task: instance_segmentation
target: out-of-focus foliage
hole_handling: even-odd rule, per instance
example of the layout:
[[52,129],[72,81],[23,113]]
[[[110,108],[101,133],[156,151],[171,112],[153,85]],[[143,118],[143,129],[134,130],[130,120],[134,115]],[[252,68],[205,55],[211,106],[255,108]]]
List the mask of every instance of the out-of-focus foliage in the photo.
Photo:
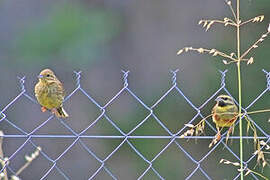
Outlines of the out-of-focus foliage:
[[47,17],[34,23],[29,24],[17,39],[17,59],[24,60],[30,64],[51,61],[58,59],[71,63],[75,67],[80,67],[81,65],[85,65],[97,60],[97,55],[101,56],[104,52],[104,44],[109,43],[112,38],[119,32],[121,24],[119,17],[116,13],[104,9],[96,8],[86,8],[77,3],[75,4],[58,4],[49,12]]

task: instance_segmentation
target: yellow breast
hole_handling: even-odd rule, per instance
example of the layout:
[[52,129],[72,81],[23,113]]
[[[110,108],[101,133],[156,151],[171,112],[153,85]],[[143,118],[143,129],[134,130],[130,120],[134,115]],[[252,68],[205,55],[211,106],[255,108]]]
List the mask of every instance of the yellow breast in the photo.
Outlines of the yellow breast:
[[55,88],[44,83],[40,82],[35,86],[35,95],[37,99],[41,106],[43,106],[47,108],[47,109],[58,108],[62,103],[62,102],[58,96],[60,96],[56,94],[58,93],[51,93],[56,91],[52,91],[51,88]]

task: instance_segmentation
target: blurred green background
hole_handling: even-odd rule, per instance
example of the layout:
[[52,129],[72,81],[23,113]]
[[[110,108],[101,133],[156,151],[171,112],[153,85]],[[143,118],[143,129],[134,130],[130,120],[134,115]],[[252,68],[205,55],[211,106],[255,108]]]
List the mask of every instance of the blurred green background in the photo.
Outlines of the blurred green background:
[[[186,46],[214,48],[230,53],[236,51],[235,29],[216,24],[207,32],[197,24],[200,19],[221,19],[233,16],[223,0],[191,0],[187,1],[171,0],[166,1],[156,0],[76,0],[41,1],[33,0],[1,0],[0,5],[0,109],[4,108],[20,91],[17,76],[26,76],[25,86],[28,94],[34,98],[33,90],[39,72],[45,68],[51,68],[64,84],[67,94],[71,93],[76,87],[74,71],[82,71],[81,85],[101,106],[105,105],[123,86],[121,70],[130,70],[128,79],[129,87],[146,105],[151,106],[172,86],[170,69],[179,69],[177,76],[178,85],[195,106],[200,107],[220,86],[220,70],[228,69],[226,81],[226,87],[236,99],[238,95],[235,64],[224,66],[221,58],[191,53],[176,56],[177,50]],[[261,46],[249,54],[255,58],[255,63],[251,65],[242,64],[243,106],[247,107],[266,87],[266,78],[262,70],[270,71],[270,42],[268,37]],[[196,111],[190,107],[179,93],[174,90],[153,109],[155,114],[171,132],[176,133],[196,115]],[[150,113],[129,94],[125,91],[106,108],[106,113],[121,130],[126,133],[130,131]],[[261,23],[252,23],[241,28],[242,52],[246,49],[266,31],[270,20],[270,0],[249,0],[241,2],[241,21],[264,14],[266,19]],[[153,163],[153,167],[166,179],[184,179],[197,167],[173,142]],[[101,165],[77,143],[56,163],[70,179],[88,179]],[[125,143],[105,164],[117,178],[129,180],[137,179],[149,166]],[[26,97],[21,97],[10,107],[5,112],[9,121],[27,132],[31,132],[49,117],[50,113],[40,113],[40,106],[31,102]],[[63,104],[71,117],[64,121],[78,134],[101,114],[100,110],[79,91]],[[221,144],[200,165],[212,179],[233,179],[238,173],[237,168],[218,164],[221,158],[237,161]],[[150,161],[169,143],[171,139],[131,139],[130,142]],[[34,143],[41,146],[44,152],[54,160],[76,139],[45,139],[32,138]],[[123,139],[81,139],[99,158],[104,159],[121,143]],[[21,174],[20,178],[30,180],[40,179],[53,165],[41,155]],[[199,161],[210,150],[208,146],[211,140],[192,141],[177,140],[192,157]],[[151,116],[143,125],[134,131],[131,135],[168,135],[166,131]],[[121,135],[105,118],[101,118],[93,127],[86,131],[84,135]],[[34,134],[71,134],[55,117]],[[24,155],[35,150],[31,143],[27,143],[12,159],[9,166],[16,171],[24,162]],[[27,138],[5,138],[3,146],[5,156],[11,156]],[[270,113],[251,115],[256,123],[268,134],[270,125],[267,121],[270,117]],[[269,91],[248,110],[266,109],[270,107],[270,96]],[[1,129],[6,134],[22,134],[5,120],[0,122]],[[244,144],[244,160],[248,159],[254,151],[251,139]],[[52,180],[65,178],[55,169],[45,178]],[[211,101],[201,111],[203,115],[208,115],[215,102]],[[111,179],[104,169],[94,178],[104,180]],[[239,153],[239,143],[235,139],[229,146],[235,153]],[[150,169],[143,179],[158,179],[154,172]],[[198,170],[191,179],[198,180],[207,179]],[[215,135],[210,128],[206,127],[205,135]],[[270,170],[267,166],[263,172],[265,176],[270,177]],[[252,169],[256,163],[256,158],[248,165]],[[261,172],[261,167],[256,167],[257,172]],[[238,125],[234,135],[238,135]],[[246,179],[254,179],[251,175]],[[194,122],[200,122],[198,117]]]

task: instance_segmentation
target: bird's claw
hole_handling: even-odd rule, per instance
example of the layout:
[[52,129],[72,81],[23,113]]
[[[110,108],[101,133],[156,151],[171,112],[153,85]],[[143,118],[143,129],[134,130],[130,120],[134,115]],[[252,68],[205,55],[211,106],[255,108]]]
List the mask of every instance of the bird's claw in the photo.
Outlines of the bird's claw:
[[44,112],[46,112],[47,109],[45,107],[41,107],[41,111]]
[[219,130],[218,133],[217,132],[215,139],[216,137],[216,139],[218,142],[221,138],[221,134]]
[[52,114],[56,114],[57,112],[56,113],[57,109],[56,108],[52,108],[51,110]]

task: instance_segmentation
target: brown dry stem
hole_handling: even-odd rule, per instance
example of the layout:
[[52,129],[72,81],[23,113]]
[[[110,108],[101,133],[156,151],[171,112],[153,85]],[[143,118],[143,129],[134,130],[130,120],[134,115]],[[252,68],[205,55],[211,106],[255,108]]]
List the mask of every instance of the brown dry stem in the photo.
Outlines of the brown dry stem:
[[41,147],[38,146],[36,149],[30,156],[26,155],[25,156],[26,162],[11,178],[16,179],[16,177],[17,177],[30,165],[33,161],[34,160],[39,156],[41,149],[42,151]]
[[[246,172],[244,176],[246,176],[250,174],[251,173],[252,173],[264,179],[265,180],[269,180],[268,178],[262,175],[262,174],[252,170],[248,168],[247,168],[242,169]],[[222,159],[221,158],[220,163],[228,165],[232,165],[239,168],[238,171],[240,171],[242,170],[238,167],[240,167],[240,163],[238,162],[232,162],[228,160],[224,159]]]

